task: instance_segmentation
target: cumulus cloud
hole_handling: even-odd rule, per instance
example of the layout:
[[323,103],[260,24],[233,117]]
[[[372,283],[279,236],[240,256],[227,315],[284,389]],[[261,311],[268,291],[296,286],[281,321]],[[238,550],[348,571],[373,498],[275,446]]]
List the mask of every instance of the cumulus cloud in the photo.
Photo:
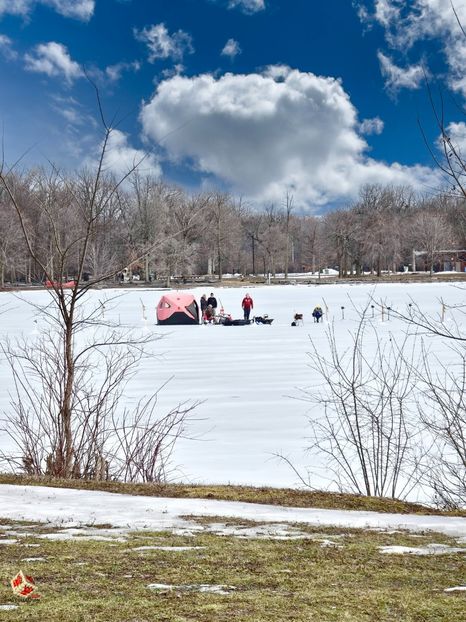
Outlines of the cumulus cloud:
[[12,60],[17,58],[17,54],[13,47],[13,43],[11,39],[6,35],[0,34],[0,55],[8,60]]
[[424,71],[422,65],[413,65],[403,68],[397,66],[390,57],[386,56],[383,52],[379,51],[378,56],[382,75],[385,79],[385,83],[388,90],[395,93],[402,88],[413,89],[419,89],[424,78]]
[[361,133],[368,135],[374,135],[372,134],[378,135],[382,133],[384,128],[384,122],[378,117],[368,119],[364,119],[360,124],[359,128]]
[[221,52],[221,55],[229,57],[233,60],[236,56],[242,52],[238,42],[235,39],[231,38],[226,42]]
[[104,160],[104,166],[106,170],[113,173],[118,177],[123,177],[136,166],[139,173],[156,177],[160,177],[162,172],[159,163],[154,155],[135,148],[130,146],[127,135],[121,131],[113,128],[110,135]]
[[[366,21],[370,19],[384,28],[387,42],[391,48],[401,50],[405,54],[419,41],[436,39],[440,41],[448,70],[447,80],[450,87],[466,97],[466,79],[464,75],[464,70],[466,55],[466,39],[458,23],[466,25],[466,4],[464,0],[453,2],[449,0],[413,0],[409,2],[402,2],[398,0],[367,0],[364,4],[365,9],[358,12]],[[453,10],[452,3],[456,11],[458,20]],[[370,5],[371,13],[366,9]]]
[[252,14],[264,10],[266,6],[265,0],[229,0],[228,5],[229,8],[237,8],[241,9],[245,14]]
[[149,51],[149,62],[153,63],[158,59],[168,59],[181,60],[185,53],[191,54],[194,53],[191,36],[187,33],[181,30],[170,34],[164,23],[161,23],[147,27],[140,31],[135,30],[134,34],[137,40],[146,43]]
[[34,50],[34,54],[25,54],[25,68],[29,71],[46,74],[50,77],[56,77],[61,76],[65,78],[68,83],[70,83],[84,75],[82,70],[79,64],[72,60],[66,47],[62,44],[55,42],[49,42],[49,43],[37,45]]
[[0,0],[0,17],[5,14],[19,15],[25,17],[29,15],[37,5],[43,5],[53,9],[63,16],[77,19],[85,21],[89,20],[93,15],[95,7],[95,0]]
[[388,165],[368,158],[366,152],[368,145],[361,136],[357,112],[339,81],[281,66],[269,68],[263,72],[244,75],[229,73],[217,78],[209,74],[191,77],[175,76],[160,83],[151,101],[143,105],[141,119],[144,135],[149,141],[162,142],[168,157],[175,161],[188,163],[198,171],[222,180],[235,192],[259,201],[281,201],[287,189],[293,192],[296,203],[302,206],[320,205],[356,195],[362,183],[412,184],[418,188],[428,181],[432,185],[432,169],[425,167],[405,167],[398,164]]

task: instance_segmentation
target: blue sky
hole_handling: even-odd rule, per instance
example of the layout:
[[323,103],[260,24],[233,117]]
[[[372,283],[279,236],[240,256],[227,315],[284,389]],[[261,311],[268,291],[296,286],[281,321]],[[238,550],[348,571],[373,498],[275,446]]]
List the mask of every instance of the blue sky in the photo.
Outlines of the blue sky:
[[[354,200],[363,183],[411,184],[420,193],[433,194],[443,183],[420,134],[419,119],[431,144],[435,144],[438,134],[425,87],[426,74],[435,94],[443,93],[449,132],[459,144],[466,143],[466,127],[463,122],[466,81],[462,73],[466,51],[466,40],[458,25],[449,0],[324,0],[38,0],[0,0],[0,109],[7,161],[11,162],[26,152],[22,165],[42,165],[50,161],[67,170],[91,164],[98,151],[102,133],[95,96],[85,74],[98,84],[106,116],[115,128],[106,165],[118,175],[146,150],[150,152],[141,171],[196,190],[220,187],[256,205],[281,203],[288,190],[302,209],[314,214]],[[455,0],[459,20],[466,24],[466,0]]]

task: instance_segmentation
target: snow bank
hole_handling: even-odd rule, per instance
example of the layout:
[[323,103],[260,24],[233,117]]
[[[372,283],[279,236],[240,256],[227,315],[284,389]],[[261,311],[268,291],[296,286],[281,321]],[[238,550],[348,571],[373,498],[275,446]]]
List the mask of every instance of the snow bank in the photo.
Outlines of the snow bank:
[[183,516],[213,516],[230,517],[268,523],[300,523],[316,526],[333,526],[353,528],[400,529],[416,532],[431,531],[453,536],[466,536],[466,518],[426,515],[381,514],[373,512],[329,510],[324,509],[298,508],[210,500],[161,498],[124,495],[94,491],[72,490],[53,488],[0,485],[0,517],[16,520],[47,522],[54,525],[71,526],[109,523],[113,526],[130,529],[169,530],[191,525]]

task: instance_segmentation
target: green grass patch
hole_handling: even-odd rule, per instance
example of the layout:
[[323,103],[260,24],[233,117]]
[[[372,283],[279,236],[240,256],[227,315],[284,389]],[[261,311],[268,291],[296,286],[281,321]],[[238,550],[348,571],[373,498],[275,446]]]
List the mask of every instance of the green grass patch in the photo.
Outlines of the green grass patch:
[[[39,622],[278,622],[286,621],[347,622],[463,622],[466,600],[463,593],[444,593],[445,588],[461,584],[464,580],[464,554],[422,557],[380,554],[378,547],[388,545],[422,546],[434,542],[455,545],[455,541],[443,536],[429,533],[420,538],[408,533],[389,533],[349,529],[297,526],[312,536],[309,540],[279,541],[269,539],[249,540],[203,533],[190,537],[162,533],[132,532],[126,542],[70,541],[62,542],[40,539],[40,533],[50,533],[50,526],[24,525],[0,519],[0,524],[9,524],[34,534],[20,539],[17,544],[0,545],[0,604],[17,603],[20,609],[0,612],[0,620]],[[7,581],[20,569],[36,578],[41,601],[23,602],[13,596]],[[209,584],[235,586],[235,590],[226,595],[178,591],[154,592],[146,587],[151,583],[178,585]],[[181,552],[154,550],[134,551],[134,547],[153,546],[193,546],[206,548]],[[325,537],[335,540],[342,548],[321,546]],[[45,562],[24,562],[27,557],[45,558]],[[0,529],[0,541],[9,531]],[[233,521],[239,525],[250,525],[242,521]],[[40,544],[28,549],[24,544]]]
[[44,477],[31,477],[0,474],[0,484],[33,485],[75,489],[94,490],[125,494],[160,497],[183,498],[197,498],[247,502],[305,508],[344,509],[408,514],[436,514],[466,516],[466,511],[444,512],[418,504],[383,498],[337,493],[279,488],[218,485],[156,484],[127,484],[116,482],[102,482],[79,480],[60,480]]

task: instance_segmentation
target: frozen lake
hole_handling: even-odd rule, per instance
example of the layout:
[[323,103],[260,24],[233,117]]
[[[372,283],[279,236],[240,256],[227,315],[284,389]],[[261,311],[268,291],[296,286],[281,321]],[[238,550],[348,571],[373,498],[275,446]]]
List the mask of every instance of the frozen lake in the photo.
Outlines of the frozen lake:
[[[309,366],[310,338],[322,353],[328,350],[326,335],[329,324],[333,322],[339,347],[346,348],[351,342],[351,335],[358,323],[358,309],[366,305],[371,298],[404,312],[410,302],[417,303],[424,313],[440,318],[442,298],[447,305],[465,303],[465,291],[452,283],[434,284],[330,285],[263,286],[247,288],[196,288],[189,290],[198,298],[213,291],[226,311],[238,318],[242,317],[241,300],[248,290],[254,301],[254,314],[274,318],[273,325],[230,326],[156,326],[155,307],[163,292],[151,289],[126,290],[118,299],[105,305],[105,317],[162,336],[151,347],[156,356],[143,360],[125,395],[126,404],[130,404],[167,383],[159,395],[158,412],[162,415],[181,402],[201,402],[194,412],[187,434],[194,439],[179,440],[174,456],[177,478],[194,483],[234,483],[275,486],[295,486],[299,483],[295,473],[283,462],[274,457],[277,452],[286,455],[300,468],[312,466],[305,450],[309,434],[308,417],[319,418],[319,409],[300,399],[301,391],[313,385],[317,380]],[[27,303],[42,304],[51,298],[47,291],[23,292],[20,298],[10,293],[0,293],[1,312],[0,339],[22,335],[32,339],[42,323],[35,308]],[[393,319],[382,321],[380,312],[376,308],[374,321],[379,335],[401,335],[406,328],[401,321]],[[8,367],[0,361],[0,411],[8,410],[11,381]],[[122,294],[120,290],[91,291],[87,304]],[[323,323],[314,324],[310,313],[317,304],[328,310]],[[304,326],[290,326],[295,312],[304,314]],[[436,341],[435,348],[448,357],[448,348]],[[453,322],[453,311],[446,310],[445,323]],[[317,486],[326,484],[320,473],[313,482]],[[0,443],[6,444],[5,434],[0,432]],[[147,320],[143,319],[142,304],[146,307]],[[341,306],[345,307],[343,320]]]

